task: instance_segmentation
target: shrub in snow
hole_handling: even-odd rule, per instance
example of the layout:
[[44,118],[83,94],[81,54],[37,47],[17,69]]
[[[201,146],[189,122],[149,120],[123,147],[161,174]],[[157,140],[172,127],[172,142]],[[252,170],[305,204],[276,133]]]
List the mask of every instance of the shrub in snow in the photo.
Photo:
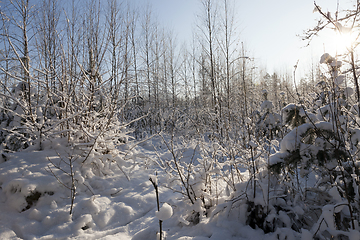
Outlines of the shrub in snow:
[[273,139],[276,137],[275,136],[279,135],[282,129],[281,128],[281,115],[273,111],[274,106],[272,102],[268,100],[266,100],[262,102],[261,107],[261,114],[262,114],[256,124],[257,128],[257,133],[258,137],[262,137],[266,136],[269,139]]
[[[329,236],[349,236],[358,226],[358,220],[354,218],[360,211],[360,207],[356,204],[359,200],[359,167],[358,145],[359,141],[357,135],[359,128],[355,121],[348,120],[358,118],[351,113],[349,99],[346,95],[348,90],[342,87],[344,76],[340,74],[341,63],[325,53],[321,58],[321,63],[327,64],[330,72],[318,85],[320,90],[313,99],[314,103],[307,108],[303,105],[290,104],[282,110],[284,123],[291,127],[291,131],[281,140],[279,151],[269,157],[269,169],[277,180],[269,182],[270,188],[279,193],[272,196],[284,200],[286,204],[277,201],[267,209],[271,210],[266,217],[267,227],[272,221],[273,226],[279,227],[277,221],[281,220],[286,227],[290,226],[299,233],[302,227],[309,230],[302,230],[302,235],[323,238]],[[295,211],[296,205],[301,207]],[[290,205],[293,209],[288,211]]]
[[303,107],[300,105],[293,104],[289,104],[282,109],[282,114],[283,124],[289,126],[291,129],[301,125],[302,124],[306,122],[306,116],[305,116]]
[[[1,152],[2,158],[6,160],[7,153],[18,151],[42,150],[53,149],[58,152],[60,161],[45,160],[45,164],[49,163],[47,169],[49,174],[63,186],[68,189],[70,214],[75,203],[75,195],[81,191],[93,192],[88,180],[95,176],[103,176],[120,172],[128,177],[128,175],[124,169],[129,163],[124,160],[126,153],[121,151],[120,147],[128,142],[130,138],[128,133],[127,126],[120,121],[122,107],[113,100],[114,96],[108,96],[99,88],[95,90],[83,89],[76,99],[72,98],[67,90],[54,93],[51,89],[47,89],[39,83],[38,87],[21,82],[4,96],[6,101],[0,117],[1,130],[0,128]],[[33,207],[40,198],[48,193],[36,189],[18,199],[21,203],[21,210]],[[12,198],[20,193],[12,193]],[[34,77],[34,81],[39,80]]]
[[12,96],[6,103],[4,107],[1,111],[1,120],[0,118],[1,128],[0,132],[2,141],[1,148],[7,151],[17,151],[21,149],[24,149],[31,145],[32,140],[33,140],[30,136],[30,132],[26,125],[25,104],[25,94],[27,86],[25,83],[19,83],[18,85],[14,86],[11,92]]

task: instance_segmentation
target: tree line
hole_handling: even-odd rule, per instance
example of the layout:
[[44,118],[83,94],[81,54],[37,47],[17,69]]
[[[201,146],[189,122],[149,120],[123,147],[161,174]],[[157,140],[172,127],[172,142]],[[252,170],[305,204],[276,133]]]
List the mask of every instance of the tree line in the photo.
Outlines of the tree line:
[[87,118],[91,112],[96,112],[98,117],[105,113],[121,110],[117,117],[123,122],[130,122],[137,137],[158,132],[172,127],[170,116],[173,111],[179,111],[191,118],[192,125],[201,125],[215,133],[224,136],[254,113],[264,98],[263,89],[269,89],[266,99],[273,100],[278,109],[295,97],[291,74],[269,74],[250,56],[243,43],[235,20],[234,1],[226,0],[201,0],[193,39],[180,43],[173,31],[165,28],[156,19],[150,5],[136,6],[127,1],[115,0],[102,1],[94,0],[70,1],[65,5],[59,0],[17,0],[4,3],[1,7],[1,43],[2,49],[0,53],[1,103],[3,126],[12,128],[3,132],[3,139],[15,130],[10,123],[20,117],[19,123],[35,130],[41,139],[47,126],[54,124],[61,127],[69,137],[70,122],[76,124],[91,122]]

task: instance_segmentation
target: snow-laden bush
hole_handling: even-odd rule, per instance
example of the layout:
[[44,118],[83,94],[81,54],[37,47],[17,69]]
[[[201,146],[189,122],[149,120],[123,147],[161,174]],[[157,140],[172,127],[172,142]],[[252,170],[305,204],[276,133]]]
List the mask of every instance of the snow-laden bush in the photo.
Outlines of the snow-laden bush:
[[261,137],[265,137],[272,140],[273,139],[281,136],[282,129],[281,126],[281,115],[275,112],[274,111],[274,107],[272,102],[268,100],[264,100],[266,101],[263,101],[260,107],[261,107],[261,115],[257,123],[256,122],[257,128],[257,134]]
[[[6,104],[2,106],[0,137],[2,141],[1,150],[2,160],[7,160],[7,154],[14,152],[24,151],[53,150],[58,152],[60,161],[53,161],[49,158],[49,167],[47,168],[49,175],[53,175],[58,182],[68,189],[69,197],[71,201],[70,214],[78,191],[92,191],[91,184],[87,184],[87,179],[111,175],[116,171],[120,172],[129,178],[128,173],[123,169],[132,165],[124,160],[126,148],[121,150],[121,146],[127,144],[130,138],[127,125],[119,119],[123,108],[114,98],[103,93],[107,88],[92,90],[84,89],[75,97],[66,91],[53,91],[40,84],[42,80],[34,79],[40,82],[38,86],[33,85],[29,86],[21,82],[5,95]],[[28,209],[38,198],[47,193],[34,189],[30,193],[22,194],[19,200],[23,203],[22,207]]]
[[[350,111],[350,103],[344,93],[349,92],[346,86],[344,86],[339,63],[333,64],[335,60],[325,54],[320,61],[328,65],[329,69],[328,77],[323,78],[320,91],[312,109],[307,109],[303,106],[289,105],[283,109],[285,123],[293,128],[282,140],[279,151],[270,157],[270,169],[277,180],[276,184],[272,183],[271,188],[280,192],[285,195],[277,195],[282,198],[289,204],[301,203],[302,210],[310,219],[303,219],[300,227],[310,230],[312,236],[325,237],[329,235],[338,236],[350,236],[358,227],[358,214],[360,210],[358,205],[359,197],[359,174],[358,137],[359,128],[355,120],[357,116]],[[312,211],[318,213],[319,217],[313,216]],[[293,221],[300,218],[291,218]]]

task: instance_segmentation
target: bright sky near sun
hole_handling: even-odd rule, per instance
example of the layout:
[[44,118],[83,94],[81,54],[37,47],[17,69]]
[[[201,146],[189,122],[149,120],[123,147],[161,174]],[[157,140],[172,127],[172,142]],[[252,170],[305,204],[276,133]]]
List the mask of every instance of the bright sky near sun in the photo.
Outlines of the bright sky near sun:
[[[254,57],[257,64],[265,67],[270,74],[276,71],[283,72],[287,70],[293,71],[293,66],[299,61],[297,75],[304,76],[311,65],[311,59],[317,63],[324,52],[335,53],[335,51],[331,45],[334,39],[332,35],[332,31],[328,31],[328,35],[324,34],[313,41],[310,47],[304,48],[307,43],[297,36],[302,34],[304,30],[315,26],[320,17],[320,13],[313,13],[314,5],[314,0],[235,0],[236,10],[236,24],[237,30],[241,32],[240,37],[249,53],[250,57]],[[168,28],[173,28],[176,35],[179,40],[192,39],[192,32],[196,28],[197,16],[201,11],[201,7],[200,0],[135,0],[141,5],[145,5],[149,2],[152,7],[153,12],[157,17],[158,21]],[[317,0],[316,2],[325,12],[329,11],[334,15],[339,2],[339,10],[348,9],[352,7],[351,0]]]

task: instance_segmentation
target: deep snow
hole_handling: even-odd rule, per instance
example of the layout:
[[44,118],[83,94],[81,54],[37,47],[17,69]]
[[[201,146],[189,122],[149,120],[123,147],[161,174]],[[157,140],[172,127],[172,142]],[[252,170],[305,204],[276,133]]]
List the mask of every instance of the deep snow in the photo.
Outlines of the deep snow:
[[[59,164],[65,171],[69,171],[64,161],[61,163],[60,157],[64,159],[71,155],[62,144],[53,142],[50,149],[42,151],[27,150],[22,152],[7,154],[6,160],[0,164],[0,239],[112,239],[155,240],[159,229],[159,221],[156,215],[157,210],[155,190],[148,178],[162,172],[155,162],[160,157],[164,159],[168,157],[160,138],[155,138],[134,147],[127,146],[123,151],[131,150],[128,155],[122,170],[111,165],[108,171],[102,171],[101,177],[93,174],[86,167],[75,169],[75,177],[77,184],[73,213],[69,215],[70,207],[70,190],[64,186],[71,186],[71,178],[63,172],[56,168],[50,163]],[[182,207],[189,207],[182,203],[181,195],[167,188],[163,187],[162,183],[167,181],[165,174],[159,174],[157,178],[160,194],[160,205],[163,209],[160,218],[164,220],[163,227],[167,239],[193,240],[212,239],[272,239],[282,232],[265,235],[261,230],[255,230],[243,223],[243,213],[241,208],[234,208],[231,215],[228,210],[221,212],[212,217],[201,217],[199,223],[195,225],[184,219]],[[30,195],[39,199],[31,205],[25,199]],[[122,171],[126,173],[130,180],[126,177]],[[55,176],[50,172],[49,165]],[[225,198],[218,200],[224,202]]]

